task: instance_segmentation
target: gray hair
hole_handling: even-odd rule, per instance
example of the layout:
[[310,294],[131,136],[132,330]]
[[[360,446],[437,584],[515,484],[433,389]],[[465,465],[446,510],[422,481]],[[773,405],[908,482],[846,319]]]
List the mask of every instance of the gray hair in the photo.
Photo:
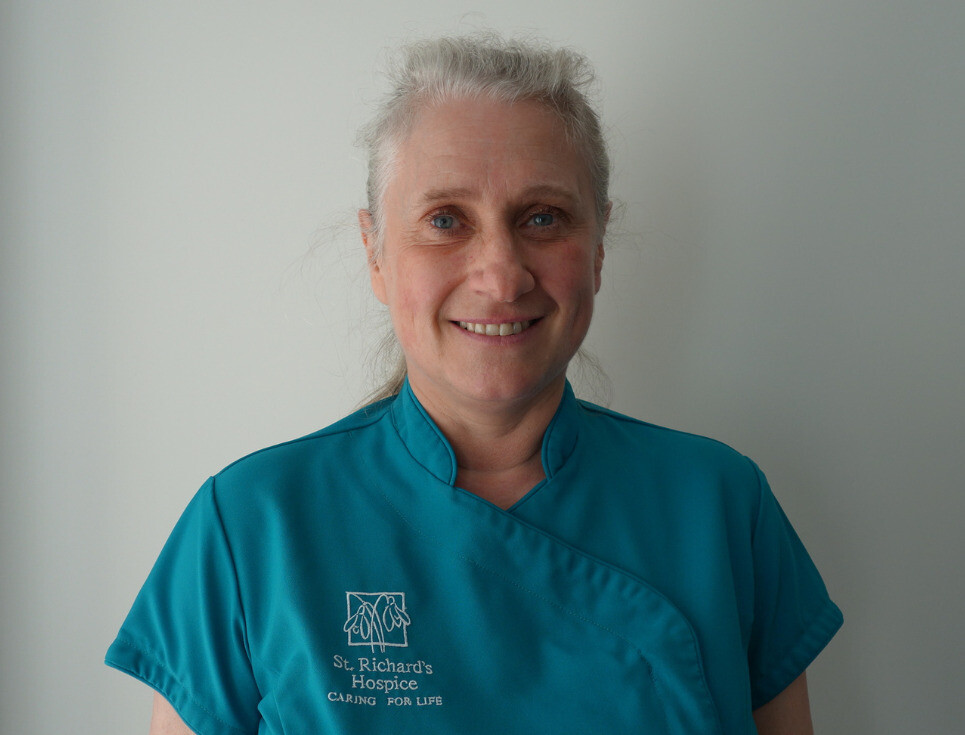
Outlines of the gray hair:
[[583,151],[590,173],[598,222],[602,225],[606,219],[609,201],[610,161],[598,114],[590,103],[589,92],[596,78],[586,57],[572,50],[534,41],[506,40],[494,33],[478,33],[473,35],[425,40],[403,47],[387,72],[392,88],[372,120],[359,131],[359,142],[368,154],[367,200],[372,220],[370,235],[375,238],[376,251],[380,251],[383,234],[382,205],[388,183],[392,176],[398,146],[404,141],[422,108],[457,99],[487,97],[496,101],[511,103],[530,100],[541,102],[558,115],[570,139]]
[[[541,103],[558,115],[570,140],[583,152],[590,175],[598,224],[603,228],[609,211],[610,161],[600,119],[589,98],[596,77],[589,62],[584,55],[566,48],[555,48],[543,42],[504,39],[496,33],[476,33],[471,35],[424,40],[402,47],[386,73],[392,87],[371,121],[360,130],[358,141],[368,154],[367,198],[371,224],[367,235],[372,239],[376,256],[381,252],[384,235],[382,209],[387,186],[393,174],[398,148],[408,135],[421,109],[457,99],[489,98],[499,102],[513,103],[533,100]],[[386,381],[366,398],[365,404],[399,393],[407,372],[403,355],[391,333],[377,350],[377,359],[392,365]]]

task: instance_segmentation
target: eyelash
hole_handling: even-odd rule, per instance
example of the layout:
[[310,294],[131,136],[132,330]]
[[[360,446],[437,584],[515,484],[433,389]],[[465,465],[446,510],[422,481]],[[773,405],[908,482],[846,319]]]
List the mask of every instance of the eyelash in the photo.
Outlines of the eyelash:
[[[443,209],[432,212],[426,216],[426,221],[430,228],[445,236],[450,236],[454,235],[455,231],[461,223],[460,215],[453,211],[448,209]],[[549,215],[553,218],[553,222],[542,227],[536,226],[537,230],[551,230],[561,224],[565,221],[565,216],[561,211],[554,207],[547,206],[538,209],[529,213],[524,222],[527,224],[534,218],[541,215]],[[442,217],[448,217],[454,219],[454,226],[447,228],[439,227],[432,223]]]
[[[460,222],[458,215],[447,211],[442,211],[438,212],[435,212],[429,215],[427,219],[430,226],[435,229],[441,232],[449,232],[454,229]],[[445,228],[434,225],[434,221],[443,217],[450,217],[454,222],[453,227]]]
[[526,221],[528,223],[537,217],[545,215],[552,216],[553,220],[550,224],[542,227],[538,227],[538,229],[549,229],[558,224],[561,218],[560,213],[552,208],[547,208],[531,213]]

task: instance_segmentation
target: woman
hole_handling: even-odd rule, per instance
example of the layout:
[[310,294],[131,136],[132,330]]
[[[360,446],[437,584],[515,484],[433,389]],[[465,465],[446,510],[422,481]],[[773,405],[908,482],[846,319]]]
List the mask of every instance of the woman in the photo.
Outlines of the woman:
[[748,733],[810,733],[804,670],[840,626],[841,616],[755,465],[720,443],[652,426],[575,400],[564,375],[589,326],[604,259],[603,238],[609,212],[607,158],[598,120],[582,91],[592,77],[584,59],[570,52],[476,37],[425,42],[408,48],[391,96],[367,134],[370,153],[369,206],[359,216],[374,292],[388,308],[405,360],[405,373],[384,399],[315,434],[244,457],[206,482],[182,517],[106,659],[157,689],[152,733],[372,733]]

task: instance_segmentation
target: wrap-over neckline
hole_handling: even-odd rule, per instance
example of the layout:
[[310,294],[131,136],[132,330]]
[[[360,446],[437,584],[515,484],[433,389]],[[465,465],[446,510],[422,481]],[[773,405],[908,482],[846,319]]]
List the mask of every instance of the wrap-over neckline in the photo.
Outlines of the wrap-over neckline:
[[[455,486],[458,469],[455,454],[449,441],[416,397],[407,378],[389,410],[391,420],[403,443],[415,461],[438,480],[450,486]],[[575,449],[579,433],[579,414],[581,409],[570,384],[567,380],[559,405],[542,438],[541,459],[547,482],[563,467]],[[527,497],[545,481],[525,495],[517,504]]]

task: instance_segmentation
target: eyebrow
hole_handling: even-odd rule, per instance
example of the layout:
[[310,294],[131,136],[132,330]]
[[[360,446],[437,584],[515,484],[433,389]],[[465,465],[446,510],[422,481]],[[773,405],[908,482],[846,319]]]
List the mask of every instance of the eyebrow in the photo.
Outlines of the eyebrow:
[[472,194],[473,190],[469,188],[438,188],[429,190],[419,197],[418,204],[430,204],[445,200],[462,199]]
[[[524,199],[548,197],[563,199],[569,202],[579,201],[579,198],[575,192],[568,188],[549,183],[534,185],[523,190],[520,196]],[[464,199],[477,193],[476,189],[465,187],[456,187],[454,188],[437,188],[426,191],[418,200],[419,205],[432,204],[440,201]]]

